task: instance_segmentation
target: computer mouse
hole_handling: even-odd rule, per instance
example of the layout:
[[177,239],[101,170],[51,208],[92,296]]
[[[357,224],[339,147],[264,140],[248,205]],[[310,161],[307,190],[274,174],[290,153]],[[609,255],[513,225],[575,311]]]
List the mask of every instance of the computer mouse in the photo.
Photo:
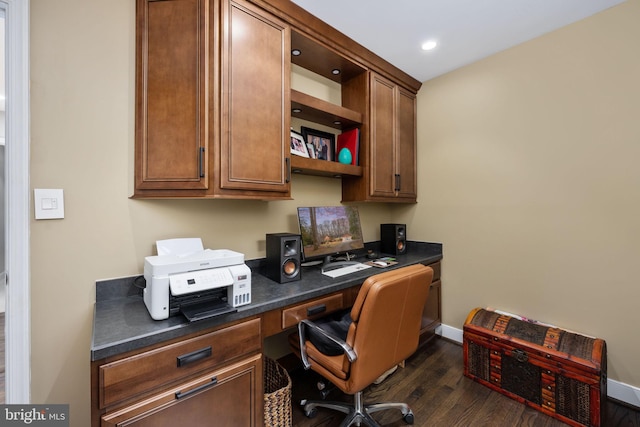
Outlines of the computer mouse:
[[374,264],[378,265],[382,267],[386,267],[388,265],[387,262],[380,260],[375,260],[377,261],[373,261],[373,265]]

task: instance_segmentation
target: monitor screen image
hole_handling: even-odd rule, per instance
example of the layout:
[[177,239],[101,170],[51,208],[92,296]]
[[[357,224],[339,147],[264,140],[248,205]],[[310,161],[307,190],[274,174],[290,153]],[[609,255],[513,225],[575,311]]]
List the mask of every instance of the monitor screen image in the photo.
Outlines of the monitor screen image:
[[305,261],[324,258],[326,264],[332,261],[330,257],[354,251],[364,248],[364,244],[359,215],[357,207],[349,206],[331,206],[329,207],[298,207],[298,216],[302,245],[302,250]]

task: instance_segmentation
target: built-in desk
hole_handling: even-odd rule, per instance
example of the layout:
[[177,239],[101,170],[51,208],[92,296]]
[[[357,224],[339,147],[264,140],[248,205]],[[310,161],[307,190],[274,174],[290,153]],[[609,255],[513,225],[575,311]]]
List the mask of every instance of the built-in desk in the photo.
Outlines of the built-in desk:
[[434,266],[435,273],[430,296],[423,317],[423,341],[429,338],[440,323],[440,261],[442,257],[442,245],[436,243],[408,242],[407,254],[396,257],[399,264],[383,269],[371,268],[334,279],[323,275],[318,267],[303,268],[301,281],[280,284],[262,275],[263,260],[246,261],[252,270],[252,303],[242,307],[236,312],[190,323],[181,314],[159,322],[151,319],[142,300],[141,289],[136,287],[137,277],[133,277],[97,282],[91,355],[92,427],[120,425],[152,426],[159,418],[173,420],[178,424],[189,425],[191,417],[217,419],[221,425],[262,426],[262,345],[265,338],[296,326],[298,314],[309,306],[324,303],[329,311],[352,305],[360,285],[370,275],[416,263]]

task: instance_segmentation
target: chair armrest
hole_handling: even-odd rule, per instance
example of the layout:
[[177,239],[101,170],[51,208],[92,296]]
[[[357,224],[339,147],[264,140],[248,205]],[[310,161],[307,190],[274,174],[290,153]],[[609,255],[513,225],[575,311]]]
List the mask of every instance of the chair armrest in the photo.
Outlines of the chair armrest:
[[357,358],[357,355],[351,346],[349,346],[346,342],[331,335],[310,321],[305,319],[300,321],[298,324],[298,330],[300,342],[300,350],[302,362],[305,369],[309,369],[311,365],[308,360],[305,344],[306,340],[305,328],[308,327],[321,334],[335,343],[340,346],[350,362],[354,362]]

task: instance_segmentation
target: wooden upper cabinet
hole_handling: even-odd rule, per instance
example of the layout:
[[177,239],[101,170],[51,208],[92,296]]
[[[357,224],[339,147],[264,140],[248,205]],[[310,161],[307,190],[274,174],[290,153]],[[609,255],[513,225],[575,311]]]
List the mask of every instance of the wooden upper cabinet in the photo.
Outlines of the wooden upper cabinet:
[[346,92],[343,86],[343,99],[354,108],[366,109],[368,113],[362,132],[360,157],[365,170],[362,177],[351,177],[343,178],[343,201],[375,201],[384,202],[415,203],[417,199],[416,150],[416,94],[394,82],[371,71],[368,75],[368,79],[361,79],[348,86]]
[[[136,72],[135,198],[225,198],[279,200],[291,198],[290,174],[293,166],[295,172],[343,178],[343,201],[416,202],[416,96],[420,83],[288,0],[136,0]],[[360,127],[359,166],[335,164],[309,159],[292,159],[289,146],[292,108],[303,119],[331,126],[339,131]],[[291,89],[291,48],[302,51],[293,61],[300,66],[341,84],[342,105],[335,105]]]
[[135,184],[136,190],[206,190],[208,186],[208,166],[202,157],[208,150],[207,128],[208,106],[202,88],[206,87],[208,54],[205,48],[209,31],[202,16],[207,6],[207,0],[169,0],[165,1],[137,0],[136,67],[136,145]]
[[417,115],[416,94],[406,90],[401,87],[397,87],[396,150],[396,158],[395,165],[398,176],[396,197],[402,201],[417,202],[417,162],[416,158],[417,150],[417,135],[416,137],[417,124],[416,113]]
[[288,198],[290,194],[289,148],[290,68],[290,29],[286,24],[247,2],[238,0],[225,2],[223,6],[223,41],[221,75],[222,100],[221,107],[221,139],[219,157],[219,189],[222,195],[230,191],[245,192],[249,196],[255,195],[254,191],[266,192],[275,198]]
[[393,198],[395,194],[396,169],[395,162],[396,154],[395,150],[396,132],[395,120],[396,114],[396,87],[393,83],[372,74],[371,79],[371,112],[370,127],[371,131],[370,140],[370,159],[371,165],[370,196]]
[[288,146],[290,92],[290,30],[286,24],[245,0],[137,0],[136,148],[134,197],[210,197],[264,199],[290,199],[290,156]]

